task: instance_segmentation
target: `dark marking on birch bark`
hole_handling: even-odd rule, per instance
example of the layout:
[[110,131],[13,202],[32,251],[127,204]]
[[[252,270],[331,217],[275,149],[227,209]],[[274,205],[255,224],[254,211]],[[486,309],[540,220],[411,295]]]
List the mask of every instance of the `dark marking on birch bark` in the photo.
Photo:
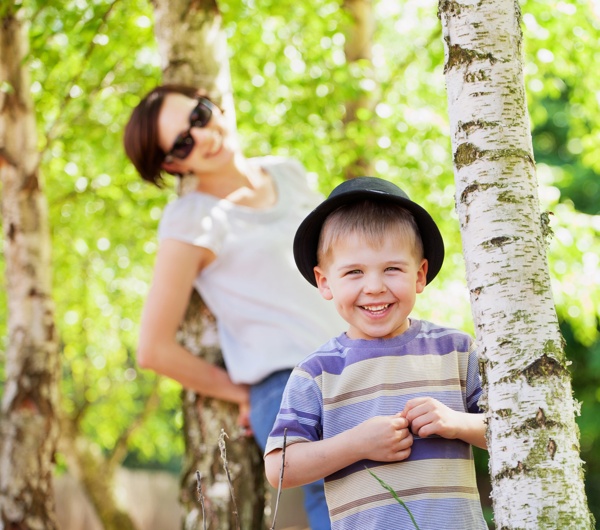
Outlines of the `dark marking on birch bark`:
[[551,459],[554,459],[555,454],[557,449],[557,445],[555,441],[554,440],[550,438],[547,447],[548,454],[550,455]]
[[518,202],[513,192],[508,190],[498,194],[497,198],[498,202],[513,204],[515,204]]
[[555,214],[550,211],[546,211],[541,213],[540,217],[542,237],[546,246],[548,246],[554,234],[554,233],[550,225],[550,216]]
[[0,148],[0,167],[8,166],[15,167],[17,166],[17,161],[12,157],[9,154],[5,148]]
[[480,69],[474,72],[468,72],[464,78],[465,82],[469,83],[482,82],[490,80],[490,76],[487,71],[483,69]]
[[441,14],[444,13],[452,15],[459,15],[462,13],[464,6],[456,1],[450,0],[440,0],[438,6],[438,18],[441,18]]
[[500,122],[495,121],[475,120],[464,122],[459,122],[457,128],[458,131],[468,133],[475,129],[491,129],[500,126]]
[[476,191],[480,189],[480,185],[477,183],[467,185],[463,191],[462,191],[460,199],[461,203],[467,202],[466,201],[468,196]]
[[535,420],[537,424],[541,427],[545,427],[546,425],[546,419],[545,414],[542,408],[540,407],[537,412]]
[[526,150],[509,148],[505,149],[487,150],[480,150],[473,143],[465,142],[458,146],[454,154],[454,162],[457,169],[470,165],[479,159],[484,159],[493,161],[498,160],[507,160],[511,158],[524,160],[530,165],[535,166],[533,155]]
[[482,53],[475,50],[468,49],[455,44],[450,44],[449,40],[446,36],[446,40],[448,52],[448,58],[444,68],[444,72],[445,74],[454,67],[458,68],[463,67],[468,68],[474,61],[483,62],[489,62],[491,65],[499,61],[492,53]]
[[496,480],[501,480],[505,478],[511,478],[517,475],[525,474],[529,471],[526,465],[519,461],[518,461],[516,466],[512,467],[506,467],[499,472],[494,478]]
[[554,421],[547,418],[542,408],[538,408],[535,417],[527,419],[523,424],[517,427],[512,431],[516,434],[520,434],[524,432],[541,429],[554,429],[562,425],[558,422]]
[[482,242],[482,247],[487,249],[492,248],[501,248],[515,239],[507,236],[499,236],[501,237],[496,237],[486,241]]
[[21,190],[29,192],[37,192],[41,190],[40,186],[39,177],[37,169],[30,174],[25,176]]
[[456,150],[454,154],[454,161],[457,169],[470,165],[474,162],[481,157],[482,152],[471,143],[467,142],[459,145]]
[[483,287],[479,286],[481,287],[477,287],[470,290],[471,296],[472,298],[477,299],[483,290]]
[[557,360],[545,354],[544,354],[524,369],[522,373],[530,384],[539,379],[546,379],[549,377],[563,377],[567,375],[566,368]]

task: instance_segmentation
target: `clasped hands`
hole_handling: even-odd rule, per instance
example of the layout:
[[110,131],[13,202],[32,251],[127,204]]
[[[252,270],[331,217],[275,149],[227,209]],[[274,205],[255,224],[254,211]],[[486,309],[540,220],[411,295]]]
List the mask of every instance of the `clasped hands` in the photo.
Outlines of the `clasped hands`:
[[444,438],[452,439],[457,438],[460,425],[460,413],[451,409],[437,400],[429,397],[412,399],[408,401],[403,411],[391,416],[378,416],[371,418],[360,424],[353,429],[356,443],[360,443],[364,449],[364,458],[376,461],[390,462],[405,460],[410,454],[413,441],[413,434],[423,438],[433,435],[438,435]]

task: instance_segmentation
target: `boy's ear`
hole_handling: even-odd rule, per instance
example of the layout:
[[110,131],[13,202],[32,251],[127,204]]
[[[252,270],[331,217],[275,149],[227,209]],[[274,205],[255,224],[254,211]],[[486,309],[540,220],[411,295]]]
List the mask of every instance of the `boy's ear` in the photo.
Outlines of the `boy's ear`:
[[317,285],[319,291],[321,295],[325,300],[330,300],[334,298],[329,287],[327,278],[324,271],[318,266],[315,266],[313,270],[314,272]]
[[427,259],[423,259],[417,272],[416,291],[417,295],[418,294],[422,293],[426,285],[427,281],[428,261]]

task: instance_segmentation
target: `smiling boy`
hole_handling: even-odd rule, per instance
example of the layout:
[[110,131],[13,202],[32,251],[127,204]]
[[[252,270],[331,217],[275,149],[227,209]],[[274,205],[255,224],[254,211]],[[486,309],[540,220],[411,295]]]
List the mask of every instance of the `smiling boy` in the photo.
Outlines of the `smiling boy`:
[[476,402],[482,393],[473,341],[465,333],[409,317],[417,297],[438,273],[443,261],[444,247],[441,235],[431,216],[394,184],[378,178],[362,177],[343,183],[300,224],[294,243],[295,261],[301,273],[327,300],[331,300],[348,325],[347,331],[330,340],[296,367],[287,385],[276,421],[265,450],[265,467],[268,480],[276,488],[280,479],[284,433],[286,441],[284,489],[324,478],[332,529],[393,529],[414,528],[407,512],[369,473],[369,468],[404,500],[421,529],[486,529],[476,485],[471,445],[485,448],[485,425]]

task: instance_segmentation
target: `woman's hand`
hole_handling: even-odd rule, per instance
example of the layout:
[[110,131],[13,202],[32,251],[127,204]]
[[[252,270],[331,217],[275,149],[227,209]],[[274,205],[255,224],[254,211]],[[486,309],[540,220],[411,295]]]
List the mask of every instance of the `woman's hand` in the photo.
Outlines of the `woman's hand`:
[[244,402],[239,404],[239,412],[237,420],[237,424],[240,426],[241,434],[246,437],[251,437],[253,434],[250,423],[250,404],[248,400]]

